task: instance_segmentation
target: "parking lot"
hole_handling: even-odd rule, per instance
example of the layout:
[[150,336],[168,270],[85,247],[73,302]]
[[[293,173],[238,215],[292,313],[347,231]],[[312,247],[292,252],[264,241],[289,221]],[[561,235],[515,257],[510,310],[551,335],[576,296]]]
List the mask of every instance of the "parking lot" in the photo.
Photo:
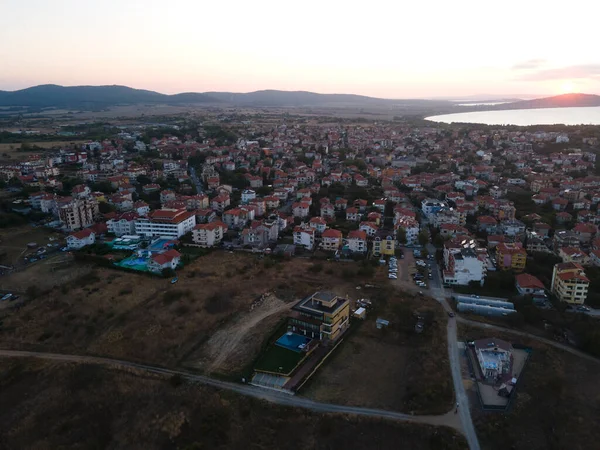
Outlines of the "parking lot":
[[389,258],[392,260],[387,262],[388,273],[391,283],[397,286],[401,289],[409,290],[413,291],[429,289],[431,283],[434,279],[436,267],[434,259],[415,258],[411,249],[403,248],[403,257]]

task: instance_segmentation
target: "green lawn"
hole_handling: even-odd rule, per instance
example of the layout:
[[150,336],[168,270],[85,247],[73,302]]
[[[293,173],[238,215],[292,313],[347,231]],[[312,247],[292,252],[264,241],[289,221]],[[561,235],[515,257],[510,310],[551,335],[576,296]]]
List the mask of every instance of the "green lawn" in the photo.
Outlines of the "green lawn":
[[255,370],[260,370],[277,373],[280,373],[284,375],[291,373],[304,357],[305,353],[298,353],[274,344],[270,348],[269,347],[255,365]]

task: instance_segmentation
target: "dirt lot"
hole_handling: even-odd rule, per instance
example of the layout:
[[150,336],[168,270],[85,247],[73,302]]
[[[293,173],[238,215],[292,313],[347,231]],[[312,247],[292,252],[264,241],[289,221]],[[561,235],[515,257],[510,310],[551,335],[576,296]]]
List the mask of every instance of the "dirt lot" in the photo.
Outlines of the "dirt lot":
[[26,448],[45,449],[68,448],[91,449],[103,448],[122,449],[335,449],[397,449],[400,441],[404,447],[416,450],[457,450],[468,448],[463,438],[450,429],[412,424],[407,424],[337,415],[325,415],[274,405],[206,387],[187,383],[177,378],[167,379],[109,370],[87,365],[43,363],[34,361],[0,360],[0,447],[9,449]]
[[475,402],[472,409],[475,424],[482,447],[492,450],[509,448],[517,450],[524,449],[532,450],[553,449],[597,449],[600,441],[600,429],[594,425],[600,420],[600,390],[598,383],[599,363],[590,362],[544,344],[514,336],[461,325],[458,332],[467,339],[477,339],[487,337],[497,337],[512,342],[518,342],[534,348],[522,376],[512,408],[508,413],[483,413]]
[[[0,264],[13,266],[18,263],[22,263],[25,256],[36,252],[37,247],[32,249],[27,247],[27,243],[36,243],[38,247],[46,247],[47,244],[59,244],[59,248],[65,245],[65,235],[58,233],[39,227],[34,228],[28,225],[20,227],[8,228],[0,230]],[[53,241],[48,239],[53,237]]]
[[[422,414],[443,414],[451,409],[453,398],[446,340],[446,318],[439,305],[432,299],[401,294],[391,290],[377,295],[386,299],[380,306],[375,299],[375,307],[364,322],[357,327],[309,382],[301,394],[318,400],[351,405],[397,410]],[[416,318],[412,313],[417,310],[423,313],[429,310],[431,317],[422,333],[415,333]],[[378,330],[374,322],[378,316],[390,321],[390,329]]]
[[[0,143],[0,159],[5,160],[9,159],[12,160],[26,160],[30,156],[40,152],[34,151],[28,152],[30,151],[23,152],[19,151],[21,144],[15,143]],[[79,144],[85,141],[72,140],[74,141],[33,142],[28,144],[33,147],[35,146],[40,147],[43,149],[49,149],[55,147],[70,146],[73,144]],[[8,157],[4,155],[5,153]]]
[[[304,258],[270,264],[250,254],[215,252],[197,260],[180,272],[178,284],[171,285],[169,280],[122,272],[117,270],[96,268],[90,273],[25,304],[22,308],[7,315],[0,330],[0,346],[7,348],[30,348],[79,353],[90,353],[175,366],[188,361],[197,362],[202,369],[231,374],[253,359],[261,344],[290,303],[319,289],[330,289],[339,294],[351,294],[355,300],[357,277],[347,269],[357,266],[339,263],[315,263]],[[275,298],[251,310],[252,303],[267,291],[273,293]],[[225,342],[226,358],[217,349]],[[227,344],[230,340],[239,343],[234,346]]]

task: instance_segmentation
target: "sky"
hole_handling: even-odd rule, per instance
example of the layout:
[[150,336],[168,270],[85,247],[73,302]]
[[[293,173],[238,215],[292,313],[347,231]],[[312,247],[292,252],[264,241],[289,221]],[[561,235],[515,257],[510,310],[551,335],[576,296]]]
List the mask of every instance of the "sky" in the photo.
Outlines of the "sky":
[[474,0],[385,1],[377,0],[305,0],[301,2],[257,0],[0,0],[0,90],[14,90],[41,84],[80,85],[122,85],[168,93],[220,91],[246,92],[264,89],[303,90],[324,93],[350,93],[389,98],[467,98],[473,95],[540,96],[576,92],[600,94],[600,54],[597,50],[597,20],[600,3],[589,0],[505,0],[501,2]]

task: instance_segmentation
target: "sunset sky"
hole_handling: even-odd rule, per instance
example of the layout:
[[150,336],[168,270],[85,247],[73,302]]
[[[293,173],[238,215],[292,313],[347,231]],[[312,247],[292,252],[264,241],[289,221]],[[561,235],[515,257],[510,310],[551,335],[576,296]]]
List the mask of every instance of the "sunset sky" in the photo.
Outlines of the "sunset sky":
[[427,2],[328,0],[293,2],[266,0],[159,0],[0,0],[0,89],[13,90],[40,84],[82,85],[119,84],[167,93],[217,91],[245,92],[263,89],[306,90],[324,93],[351,93],[392,98],[464,97],[479,94],[510,95],[553,95],[572,91],[600,94],[600,54],[597,50],[597,21],[600,5],[589,0],[572,0],[557,7],[545,0],[507,0],[499,2],[431,0]]

